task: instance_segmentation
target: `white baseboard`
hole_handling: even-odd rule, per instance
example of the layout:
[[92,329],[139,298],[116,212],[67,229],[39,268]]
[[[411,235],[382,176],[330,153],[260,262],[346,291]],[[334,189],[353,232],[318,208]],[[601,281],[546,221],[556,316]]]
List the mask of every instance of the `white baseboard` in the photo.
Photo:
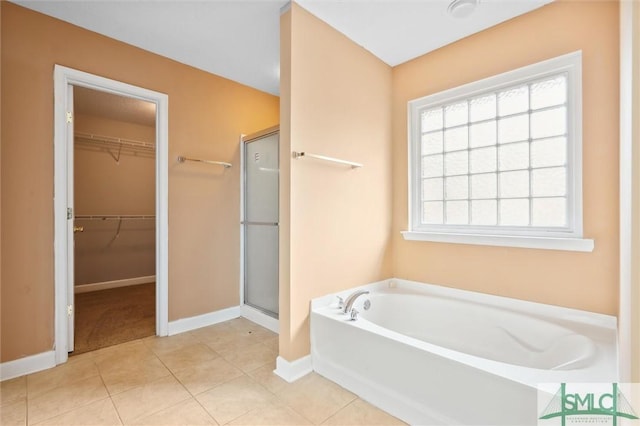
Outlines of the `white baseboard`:
[[243,305],[240,307],[241,311],[241,316],[253,322],[274,332],[279,334],[279,320],[268,315],[248,305]]
[[102,290],[121,287],[130,286],[149,283],[156,281],[156,275],[148,276],[139,277],[117,280],[86,284],[78,285],[74,287],[74,293],[82,293]]
[[56,363],[55,358],[55,351],[48,351],[38,354],[29,356],[12,361],[0,363],[0,381],[8,380],[13,378],[55,367]]
[[280,356],[277,357],[276,362],[276,369],[274,373],[288,382],[291,383],[308,374],[313,371],[311,354],[290,362]]
[[241,312],[240,305],[192,317],[171,321],[168,324],[168,334],[169,336],[215,324],[237,318],[241,316]]

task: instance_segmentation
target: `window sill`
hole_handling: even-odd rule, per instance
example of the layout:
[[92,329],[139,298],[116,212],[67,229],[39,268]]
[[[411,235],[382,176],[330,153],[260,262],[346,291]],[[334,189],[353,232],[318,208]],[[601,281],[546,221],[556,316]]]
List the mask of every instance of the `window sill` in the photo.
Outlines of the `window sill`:
[[546,237],[513,236],[493,235],[461,234],[427,232],[403,231],[402,233],[404,240],[417,241],[440,242],[447,243],[511,247],[541,249],[586,252],[592,252],[594,248],[594,240],[590,239],[572,238]]

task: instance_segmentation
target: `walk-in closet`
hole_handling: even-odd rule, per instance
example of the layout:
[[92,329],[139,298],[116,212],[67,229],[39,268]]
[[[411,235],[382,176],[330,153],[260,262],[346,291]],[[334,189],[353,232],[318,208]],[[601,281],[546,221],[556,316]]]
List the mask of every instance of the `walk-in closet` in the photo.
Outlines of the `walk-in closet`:
[[74,138],[73,180],[74,206],[74,317],[73,354],[83,353],[155,334],[156,326],[156,225],[155,214],[156,163],[155,159],[156,121],[155,104],[136,99],[80,87],[74,87],[74,107],[73,116]]

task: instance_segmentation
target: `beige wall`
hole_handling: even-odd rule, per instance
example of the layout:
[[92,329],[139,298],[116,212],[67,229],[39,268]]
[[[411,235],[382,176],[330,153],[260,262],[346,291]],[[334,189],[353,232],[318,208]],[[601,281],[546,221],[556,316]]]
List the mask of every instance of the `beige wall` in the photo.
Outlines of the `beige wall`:
[[[74,149],[74,210],[76,215],[155,215],[155,157],[137,155],[124,151],[120,155],[118,162],[99,145],[76,143]],[[115,220],[104,221],[76,219],[75,224],[84,228],[84,232],[75,234],[75,286],[79,285],[155,275],[155,221],[151,219],[124,220],[121,224]],[[74,130],[78,132],[155,143],[155,127],[87,115],[75,114]],[[116,149],[111,152],[117,157]]]
[[[281,221],[281,320],[280,355],[289,360],[294,360],[309,353],[309,300],[315,297],[389,277],[391,273],[388,240],[391,222],[391,158],[390,135],[391,68],[357,45],[294,3],[290,11],[282,17],[281,36],[281,191],[282,204]],[[363,162],[364,168],[356,170],[311,159],[291,160],[291,151],[304,151]]]
[[[11,3],[1,2],[2,14],[1,92],[2,148],[1,171],[2,196],[1,335],[1,361],[5,362],[52,349],[54,320],[53,219],[53,64],[62,65],[168,94],[169,100],[169,319],[174,320],[210,312],[238,304],[239,260],[239,135],[251,133],[278,123],[279,104],[278,98],[20,7]],[[176,164],[178,154],[229,161],[235,165],[229,170],[195,164]]]
[[[615,315],[617,311],[619,266],[618,214],[619,210],[618,182],[619,88],[618,2],[582,2],[560,1],[464,39],[394,68],[393,73],[393,270],[395,276],[402,278]],[[407,101],[580,49],[583,53],[583,139],[584,235],[595,240],[595,251],[586,253],[404,241],[400,232],[407,229]]]

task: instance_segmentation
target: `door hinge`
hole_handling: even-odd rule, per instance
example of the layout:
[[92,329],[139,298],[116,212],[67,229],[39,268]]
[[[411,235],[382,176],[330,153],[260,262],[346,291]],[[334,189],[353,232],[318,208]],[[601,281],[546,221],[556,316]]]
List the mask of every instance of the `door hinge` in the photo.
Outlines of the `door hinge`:
[[73,113],[71,112],[66,112],[66,123],[72,123],[73,121]]
[[68,305],[67,308],[67,314],[69,317],[73,315],[73,305]]
[[67,208],[67,218],[68,220],[73,219],[73,212],[72,208]]

